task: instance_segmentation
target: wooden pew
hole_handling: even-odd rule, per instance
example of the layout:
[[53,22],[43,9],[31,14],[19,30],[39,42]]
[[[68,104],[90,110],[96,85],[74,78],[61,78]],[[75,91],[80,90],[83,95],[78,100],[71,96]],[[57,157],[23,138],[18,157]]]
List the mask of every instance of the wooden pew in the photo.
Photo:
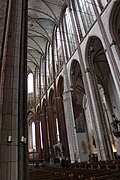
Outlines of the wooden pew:
[[107,179],[111,180],[120,179],[120,171],[119,173],[120,165],[120,161],[104,161],[102,162],[94,163],[90,163],[84,162],[86,163],[81,163],[73,164],[71,167],[67,168],[62,168],[58,166],[49,166],[45,167],[33,168],[29,173],[29,179],[32,180],[44,180],[48,179],[50,180],[61,179],[68,180],[72,179],[75,180],[79,179],[84,180],[95,180],[93,179],[100,180],[107,180]]

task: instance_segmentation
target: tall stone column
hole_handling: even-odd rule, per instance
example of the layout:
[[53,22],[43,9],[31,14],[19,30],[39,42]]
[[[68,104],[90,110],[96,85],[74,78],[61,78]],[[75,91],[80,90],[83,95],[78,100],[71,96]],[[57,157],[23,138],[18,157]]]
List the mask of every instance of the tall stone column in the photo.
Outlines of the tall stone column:
[[35,130],[36,144],[36,148],[37,152],[36,157],[37,159],[41,158],[41,145],[40,132],[40,122],[36,117],[35,124]]
[[[3,98],[3,92],[4,76],[5,66],[6,60],[7,44],[9,36],[9,28],[10,22],[11,8],[12,0],[8,1],[6,0],[3,2],[0,1],[1,7],[2,7],[0,13],[1,17],[0,22],[1,26],[0,28],[1,32],[0,37],[0,58],[1,56],[0,61],[0,101],[1,99],[0,104],[0,130],[1,128],[2,118],[2,114]],[[0,133],[0,137],[1,139],[1,135]]]
[[[0,36],[0,57],[4,56],[3,55],[3,51],[7,41],[8,37],[8,29],[10,21],[11,7],[11,2],[13,1],[9,0],[10,1],[6,0],[0,0],[0,7],[1,5],[0,14],[0,33],[1,31]],[[1,58],[0,61],[0,72],[1,72],[3,60],[3,58]]]
[[48,120],[48,124],[49,138],[50,142],[49,140],[50,144],[49,143],[50,147],[50,152],[51,158],[50,156],[51,163],[53,163],[54,153],[53,144],[54,146],[57,142],[57,135],[56,124],[55,119],[52,108],[51,106],[47,106],[46,109]]
[[0,135],[1,133],[0,148],[0,177],[4,180],[17,180],[28,179],[27,166],[28,162],[27,159],[28,151],[26,142],[21,143],[21,136],[27,137],[27,126],[26,109],[27,87],[26,89],[27,81],[27,66],[26,68],[27,62],[26,54],[27,52],[27,39],[26,41],[27,33],[27,26],[26,28],[27,22],[26,18],[27,16],[27,1],[16,0],[8,1],[11,4],[11,11],[8,15],[6,20],[10,19],[7,25],[7,34],[5,33],[4,43],[4,47],[2,50],[2,67],[1,71],[2,79],[2,88],[2,99],[1,97],[2,104],[2,108],[0,107],[1,118]]
[[75,160],[80,161],[79,150],[78,145],[76,132],[75,127],[74,115],[73,113],[72,100],[70,88],[69,84],[68,75],[66,73],[67,73],[66,66],[65,64],[64,69],[64,75],[65,73],[64,79],[64,87],[63,100],[65,115],[66,126],[67,132],[68,141],[69,149],[70,154],[71,162],[75,162]]
[[37,72],[36,69],[33,75],[33,93],[34,97],[33,95],[34,99],[34,112],[35,126],[35,136],[36,138],[35,137],[36,141],[36,157],[38,160],[40,156],[41,158],[41,149],[40,134],[40,125],[37,109]]
[[43,151],[44,159],[48,160],[49,158],[49,150],[48,137],[47,126],[46,117],[45,119],[46,114],[45,113],[41,113],[40,115],[41,123],[42,131],[42,135],[43,139],[42,137],[43,141]]
[[[19,18],[14,20],[16,21],[14,22],[17,26],[20,17],[21,19],[21,27],[20,32],[17,27],[16,31],[15,36],[16,34],[16,38],[20,39],[20,48],[19,52],[20,56],[19,63],[19,82],[18,106],[18,180],[28,179],[28,131],[27,112],[27,21],[28,11],[27,13],[28,5],[28,1],[23,1],[13,0],[13,3],[15,7],[15,12],[13,12],[13,17],[15,17],[15,14],[14,14],[16,11],[16,16]],[[23,135],[26,139],[26,144],[25,142],[21,144],[21,138]],[[16,46],[16,53],[18,53],[18,49]],[[21,8],[21,17],[20,14],[20,6]],[[13,29],[10,30],[13,32]],[[13,27],[13,23],[12,26],[10,27]]]
[[34,149],[33,148],[32,143],[33,145],[32,138],[32,123],[29,123],[28,126],[28,150],[30,153],[32,151],[29,151],[30,150]]
[[[46,111],[47,109],[48,121],[49,129],[49,133],[51,133],[51,138],[52,146],[53,148],[53,145],[57,143],[57,132],[56,125],[55,116],[54,115],[52,106],[47,106]],[[51,128],[53,128],[52,132],[51,129]]]
[[94,113],[93,127],[94,126],[96,127],[97,135],[96,143],[97,145],[97,149],[99,154],[99,158],[102,160],[106,160],[107,155],[111,160],[113,157],[112,148],[110,140],[110,134],[109,134],[107,129],[105,116],[101,100],[100,95],[98,88],[97,79],[96,81],[96,76],[93,71],[93,67],[90,66],[90,68],[86,70],[86,77],[88,84],[88,85],[90,92],[91,99]]
[[[72,102],[70,86],[68,75],[68,73],[66,65],[66,61],[68,61],[68,54],[65,35],[63,24],[62,22],[62,27],[58,28],[60,29],[60,35],[62,47],[62,52],[64,64],[63,68],[64,76],[64,85],[63,100],[65,115],[65,120],[67,133],[68,141],[69,150],[71,162],[75,162],[75,160],[80,161],[80,158],[78,144],[76,132],[74,126],[75,128],[75,124],[73,111]],[[63,39],[64,41],[61,40]]]
[[69,157],[69,154],[68,141],[66,127],[65,120],[64,109],[62,99],[61,97],[55,97],[56,107],[58,122],[60,139],[60,143],[62,143],[64,151],[63,150],[63,155],[65,155],[65,157]]

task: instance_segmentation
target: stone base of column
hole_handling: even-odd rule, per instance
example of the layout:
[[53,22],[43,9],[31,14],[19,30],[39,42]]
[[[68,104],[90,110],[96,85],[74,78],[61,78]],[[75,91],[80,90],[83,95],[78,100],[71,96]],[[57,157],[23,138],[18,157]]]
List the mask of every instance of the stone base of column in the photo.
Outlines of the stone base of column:
[[53,165],[54,163],[54,158],[50,158],[50,165]]

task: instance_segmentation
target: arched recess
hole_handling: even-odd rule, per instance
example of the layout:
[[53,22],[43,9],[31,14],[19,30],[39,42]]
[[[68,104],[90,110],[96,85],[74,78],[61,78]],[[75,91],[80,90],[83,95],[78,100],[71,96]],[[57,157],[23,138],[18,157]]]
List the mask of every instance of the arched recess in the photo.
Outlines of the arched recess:
[[113,42],[113,44],[118,45],[116,46],[119,53],[120,55],[120,1],[118,0],[114,3],[114,5],[111,11],[110,20],[110,31],[112,36]]
[[106,151],[106,156],[107,156],[112,159],[114,151],[117,149],[118,153],[120,153],[119,143],[117,138],[114,132],[116,131],[114,127],[113,126],[113,122],[114,120],[112,116],[113,112],[115,115],[115,117],[119,117],[120,113],[119,110],[119,106],[120,104],[118,100],[118,95],[115,86],[114,81],[112,76],[104,49],[101,41],[98,37],[94,36],[93,36],[89,38],[86,50],[87,67],[86,71],[90,74],[91,80],[90,78],[91,84],[91,88],[93,92],[94,98],[94,106],[98,107],[96,108],[99,118],[100,122],[95,122],[100,124],[100,128],[99,128],[102,133],[102,135]]
[[40,132],[39,134],[40,130],[39,119],[39,115],[38,110],[39,112],[39,105],[37,108],[37,112],[36,115],[33,109],[33,111],[29,111],[28,114],[28,118],[27,116],[28,122],[28,150],[30,154],[31,152],[32,158],[42,159],[41,158],[41,145]]
[[37,159],[41,159],[42,158],[41,155],[42,155],[41,152],[41,143],[40,128],[40,119],[39,114],[40,108],[38,104],[36,107],[36,112],[34,113],[35,125],[35,134],[36,138],[35,136],[36,142],[36,157]]
[[[81,71],[80,66],[78,61],[77,60],[73,60],[71,64],[70,75],[72,91],[72,101],[74,117],[75,123],[75,127],[78,141],[79,153],[81,162],[82,161],[86,161],[89,159],[89,155],[93,156],[96,152],[96,150],[93,146],[92,148],[92,142],[89,140],[92,139],[92,136],[89,130],[90,135],[89,133],[88,135],[88,129],[86,121],[85,112],[83,104],[84,104],[84,99],[86,98],[84,86]],[[92,126],[90,130],[92,131]]]
[[62,76],[60,76],[58,81],[57,88],[56,106],[56,113],[57,111],[56,116],[57,114],[56,119],[56,120],[58,123],[58,131],[60,132],[57,132],[57,136],[59,136],[58,141],[59,139],[58,144],[58,145],[61,144],[62,148],[61,154],[58,155],[60,156],[64,156],[70,158],[69,151],[68,143],[67,134],[66,128],[65,117],[64,111],[63,100],[64,83],[64,80]]
[[46,99],[43,99],[43,101],[41,107],[40,119],[42,134],[42,138],[43,148],[41,149],[42,153],[41,151],[42,157],[43,159],[48,160],[49,160],[50,157],[49,152],[49,133],[48,128],[47,113],[46,106],[47,104]]

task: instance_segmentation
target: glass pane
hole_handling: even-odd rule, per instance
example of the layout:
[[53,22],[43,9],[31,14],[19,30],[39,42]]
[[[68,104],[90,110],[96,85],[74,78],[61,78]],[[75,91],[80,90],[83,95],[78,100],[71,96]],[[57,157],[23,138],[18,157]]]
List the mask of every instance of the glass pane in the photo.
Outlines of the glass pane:
[[31,72],[28,76],[28,93],[32,93],[33,91],[33,74]]

